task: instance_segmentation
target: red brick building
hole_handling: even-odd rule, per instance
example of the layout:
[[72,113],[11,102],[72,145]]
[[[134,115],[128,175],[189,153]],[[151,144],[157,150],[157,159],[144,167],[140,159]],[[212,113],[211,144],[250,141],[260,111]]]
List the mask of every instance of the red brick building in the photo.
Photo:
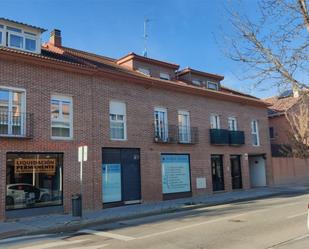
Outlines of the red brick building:
[[134,203],[158,201],[221,191],[228,191],[272,184],[272,178],[268,129],[267,105],[259,99],[221,86],[222,76],[186,68],[179,71],[179,65],[147,58],[131,53],[118,60],[65,47],[61,43],[61,32],[57,30],[52,31],[50,41],[41,47],[40,36],[44,29],[1,18],[0,24],[0,219],[53,212],[71,212],[71,194],[80,193],[80,165],[78,161],[78,146],[88,145],[88,159],[83,165],[83,204],[85,209],[96,209]]

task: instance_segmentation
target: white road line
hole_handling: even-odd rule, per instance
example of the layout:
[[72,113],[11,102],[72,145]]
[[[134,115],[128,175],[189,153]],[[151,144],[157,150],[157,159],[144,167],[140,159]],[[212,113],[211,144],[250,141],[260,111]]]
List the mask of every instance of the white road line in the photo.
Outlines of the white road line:
[[221,221],[233,219],[237,218],[241,216],[254,214],[255,213],[259,213],[263,212],[268,211],[274,208],[280,208],[288,206],[292,206],[298,204],[300,204],[300,202],[298,203],[291,203],[285,204],[278,206],[266,209],[261,209],[253,211],[250,211],[236,215],[232,216],[228,216],[216,219],[204,221],[204,222],[197,223],[189,225],[176,228],[160,232],[154,233],[147,235],[142,236],[135,239],[143,239],[161,235],[168,233],[174,232],[187,229],[190,228],[203,225],[206,224],[215,223]]
[[305,212],[301,213],[293,215],[287,217],[287,219],[291,219],[301,216],[307,215],[308,213],[309,212]]
[[107,232],[97,231],[95,230],[86,229],[78,231],[80,233],[84,233],[91,234],[99,236],[108,237],[106,238],[111,238],[124,241],[128,241],[136,239],[136,238],[128,236],[113,233]]
[[108,244],[102,244],[104,245],[99,245],[91,246],[87,245],[85,248],[85,245],[80,246],[82,247],[76,247],[75,245],[74,249],[79,249],[77,248],[86,249],[84,248],[89,249],[99,249],[110,245]]
[[71,241],[65,240],[67,241],[56,241],[44,244],[38,244],[31,246],[25,247],[21,247],[21,249],[46,249],[59,246],[68,246],[84,242],[90,240],[77,240]]

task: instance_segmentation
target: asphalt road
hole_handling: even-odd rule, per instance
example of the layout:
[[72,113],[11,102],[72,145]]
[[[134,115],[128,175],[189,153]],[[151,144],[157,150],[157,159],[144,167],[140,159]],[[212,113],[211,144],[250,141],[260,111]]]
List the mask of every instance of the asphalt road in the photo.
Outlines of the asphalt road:
[[307,217],[307,208],[309,200],[309,194],[289,196],[280,196],[267,199],[243,202],[185,211],[142,218],[94,227],[68,234],[43,235],[31,237],[21,237],[0,241],[0,248],[29,249],[54,249],[85,248],[89,249],[112,248],[120,249],[124,248],[145,249],[181,249],[185,248],[194,249],[263,249],[267,248],[282,249],[309,249],[309,234],[306,227]]

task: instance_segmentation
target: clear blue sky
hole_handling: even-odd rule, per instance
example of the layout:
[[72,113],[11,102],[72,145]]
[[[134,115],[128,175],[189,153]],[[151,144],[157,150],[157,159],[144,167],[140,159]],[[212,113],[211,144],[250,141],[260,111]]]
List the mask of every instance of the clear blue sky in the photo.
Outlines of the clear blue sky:
[[[115,0],[52,0],[48,1],[38,0],[1,0],[0,16],[49,29],[43,36],[43,41],[47,41],[51,30],[56,27],[62,31],[63,45],[112,57],[118,58],[130,52],[142,53],[144,48],[143,37],[143,22],[145,17],[150,18],[149,29],[148,56],[155,59],[164,60],[176,63],[183,67],[189,66],[199,70],[225,75],[224,85],[247,92],[250,87],[250,82],[240,82],[235,76],[239,70],[239,66],[223,56],[214,38],[220,39],[220,26],[227,24],[224,14],[224,4],[227,0]],[[255,90],[250,93],[260,97],[271,96],[275,91],[262,92]],[[249,10],[254,16],[255,8],[255,0],[247,0]]]

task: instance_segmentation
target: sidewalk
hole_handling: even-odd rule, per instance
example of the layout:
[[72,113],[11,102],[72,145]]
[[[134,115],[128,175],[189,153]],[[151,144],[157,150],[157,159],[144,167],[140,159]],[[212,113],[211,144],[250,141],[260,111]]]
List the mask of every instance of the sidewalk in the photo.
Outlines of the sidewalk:
[[309,186],[282,186],[280,187],[269,187],[224,193],[219,193],[211,195],[196,196],[196,197],[165,201],[155,203],[134,205],[105,209],[89,212],[84,212],[83,219],[77,218],[67,214],[56,214],[24,218],[12,221],[0,222],[0,239],[11,237],[37,234],[63,232],[73,231],[90,226],[105,223],[109,223],[122,220],[135,218],[164,213],[186,210],[202,207],[235,202],[240,201],[245,201],[286,194],[309,193]]

